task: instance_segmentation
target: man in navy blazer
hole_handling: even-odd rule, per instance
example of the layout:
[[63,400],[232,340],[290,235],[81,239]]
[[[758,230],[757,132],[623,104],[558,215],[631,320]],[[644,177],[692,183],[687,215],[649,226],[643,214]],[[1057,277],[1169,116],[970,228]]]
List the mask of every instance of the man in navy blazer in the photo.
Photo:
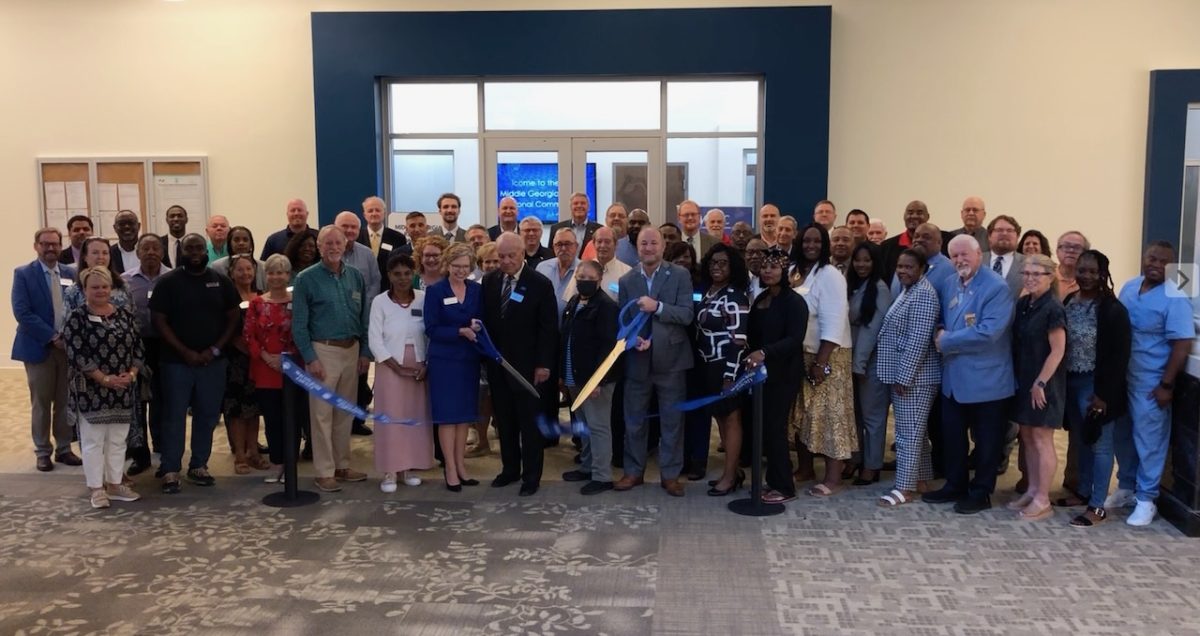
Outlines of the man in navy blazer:
[[[940,490],[926,494],[922,500],[931,503],[955,503],[954,511],[963,514],[973,514],[989,508],[1008,425],[1007,407],[1016,387],[1012,358],[1010,327],[1013,319],[1014,301],[1004,280],[990,269],[981,267],[982,253],[976,238],[960,234],[950,241],[949,253],[958,275],[944,282],[941,290],[942,322],[935,335],[935,342],[942,356],[942,438],[946,483]],[[968,428],[972,432],[976,447],[975,477],[968,482]]]
[[[52,449],[56,462],[70,465],[81,465],[82,461],[71,451],[72,428],[67,419],[67,359],[61,331],[66,318],[66,311],[63,299],[65,289],[75,281],[75,269],[58,263],[63,237],[58,229],[44,228],[35,232],[34,248],[39,258],[31,263],[15,268],[11,300],[17,327],[11,357],[24,363],[31,396],[31,428],[38,470],[45,472],[53,469],[51,458]],[[54,439],[53,447],[50,438],[52,430]]]
[[650,314],[649,324],[637,338],[637,347],[625,354],[625,413],[624,477],[613,487],[617,490],[628,490],[643,483],[647,451],[651,390],[657,390],[661,436],[659,446],[659,467],[662,486],[671,496],[684,496],[684,487],[678,480],[683,464],[683,414],[674,406],[686,399],[685,372],[694,365],[694,352],[686,330],[694,316],[691,278],[687,270],[663,260],[664,242],[659,229],[647,226],[638,233],[638,246],[641,263],[619,279],[618,304],[622,307],[636,298],[638,311]]

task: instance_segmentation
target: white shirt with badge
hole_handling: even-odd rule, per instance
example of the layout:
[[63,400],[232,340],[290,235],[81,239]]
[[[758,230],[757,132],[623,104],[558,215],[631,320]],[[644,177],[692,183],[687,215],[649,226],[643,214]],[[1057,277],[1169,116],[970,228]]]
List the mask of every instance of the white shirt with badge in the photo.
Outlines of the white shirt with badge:
[[804,352],[816,354],[821,341],[830,341],[841,347],[850,347],[852,342],[852,333],[849,321],[849,304],[846,278],[833,265],[826,265],[810,273],[804,282],[794,288],[806,301],[809,311],[808,326],[804,343]]
[[[406,308],[390,298],[390,294],[385,292],[375,297],[372,302],[368,332],[369,347],[375,360],[380,361],[391,358],[403,364],[405,347],[413,344],[417,362],[426,360],[427,341],[423,319],[423,310],[425,302],[425,292],[421,290],[414,290],[414,299]],[[458,300],[452,296],[446,300]]]

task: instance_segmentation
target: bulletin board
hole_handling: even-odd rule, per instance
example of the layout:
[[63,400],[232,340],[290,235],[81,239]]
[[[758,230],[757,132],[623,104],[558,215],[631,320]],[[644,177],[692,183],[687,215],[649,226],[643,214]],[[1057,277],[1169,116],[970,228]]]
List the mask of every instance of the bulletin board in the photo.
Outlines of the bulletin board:
[[114,239],[113,222],[118,211],[131,210],[139,216],[142,233],[166,234],[167,230],[165,219],[166,209],[177,204],[188,211],[188,231],[200,232],[207,223],[209,215],[207,172],[207,158],[200,156],[136,156],[132,157],[93,157],[41,158],[37,159],[39,180],[40,226],[56,227],[66,233],[67,219],[81,213],[92,219],[96,235]]

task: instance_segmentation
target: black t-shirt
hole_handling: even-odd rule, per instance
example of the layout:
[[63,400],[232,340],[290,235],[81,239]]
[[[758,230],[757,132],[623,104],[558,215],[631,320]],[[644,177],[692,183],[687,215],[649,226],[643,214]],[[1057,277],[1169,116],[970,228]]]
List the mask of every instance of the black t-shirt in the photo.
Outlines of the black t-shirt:
[[[193,275],[180,268],[166,273],[157,280],[149,304],[151,312],[164,314],[169,325],[178,339],[188,348],[197,351],[202,351],[215,345],[227,326],[228,311],[237,307],[240,302],[240,296],[229,279],[207,268],[202,275]],[[170,345],[161,348],[163,362],[182,362],[178,354]]]

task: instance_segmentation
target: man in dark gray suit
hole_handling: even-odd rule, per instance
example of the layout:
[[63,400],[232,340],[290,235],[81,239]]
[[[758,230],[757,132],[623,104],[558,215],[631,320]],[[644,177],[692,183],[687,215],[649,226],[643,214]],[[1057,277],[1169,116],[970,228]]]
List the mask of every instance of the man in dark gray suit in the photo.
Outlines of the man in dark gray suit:
[[1014,217],[1006,215],[998,215],[987,226],[987,234],[990,251],[984,251],[983,265],[1003,277],[1014,298],[1019,297],[1022,287],[1021,273],[1025,256],[1017,251],[1017,243],[1021,234],[1021,227]]
[[657,390],[661,436],[659,447],[659,461],[662,486],[671,496],[684,496],[683,485],[677,480],[683,464],[683,415],[674,406],[686,398],[685,371],[693,366],[693,353],[685,327],[693,321],[692,287],[690,275],[684,268],[663,261],[664,242],[657,228],[646,227],[638,235],[639,266],[619,279],[618,304],[622,307],[635,298],[639,310],[651,315],[647,327],[637,336],[637,347],[626,354],[624,477],[614,486],[615,490],[629,490],[643,483],[647,451],[647,439],[651,392]]
[[720,242],[719,238],[701,231],[701,215],[699,205],[694,201],[689,199],[679,203],[677,210],[677,218],[681,231],[681,239],[693,247],[697,264],[715,243]]
[[551,226],[549,235],[552,239],[557,235],[558,231],[565,228],[570,229],[575,233],[578,246],[576,253],[577,258],[591,241],[594,231],[604,226],[588,219],[591,204],[588,196],[581,192],[574,192],[570,198],[570,207],[571,219],[556,223]]

